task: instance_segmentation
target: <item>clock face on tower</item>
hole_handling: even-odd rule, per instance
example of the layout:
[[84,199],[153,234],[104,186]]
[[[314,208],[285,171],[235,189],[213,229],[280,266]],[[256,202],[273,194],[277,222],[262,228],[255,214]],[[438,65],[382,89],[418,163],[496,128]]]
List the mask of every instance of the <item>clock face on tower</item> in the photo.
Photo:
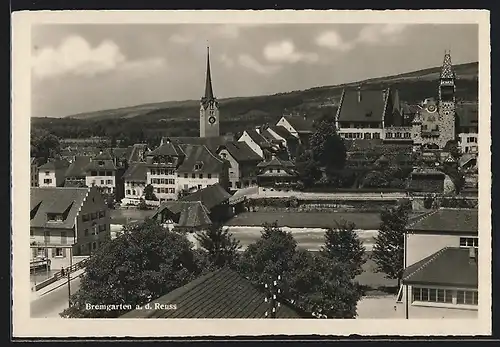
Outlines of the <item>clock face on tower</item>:
[[216,122],[216,118],[214,116],[210,116],[208,120],[210,124],[214,124]]
[[436,111],[436,106],[434,105],[429,105],[427,109],[429,111],[427,112],[431,112],[432,113]]

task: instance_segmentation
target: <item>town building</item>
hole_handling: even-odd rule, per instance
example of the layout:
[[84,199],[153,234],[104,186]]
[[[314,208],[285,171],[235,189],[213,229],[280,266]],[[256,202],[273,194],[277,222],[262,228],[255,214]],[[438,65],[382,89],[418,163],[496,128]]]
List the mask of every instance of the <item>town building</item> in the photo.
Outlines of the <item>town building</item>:
[[301,144],[306,145],[309,143],[309,139],[310,135],[314,132],[313,122],[305,116],[297,115],[283,115],[275,125],[284,127],[287,131],[299,140]]
[[191,232],[205,229],[214,224],[219,224],[228,220],[232,215],[232,208],[228,201],[231,196],[220,184],[214,184],[188,195],[183,196],[177,201],[169,201],[162,203],[158,209],[152,217],[162,224],[166,224],[168,227],[186,230]]
[[74,156],[71,163],[66,171],[65,176],[65,187],[86,187],[87,185],[86,179],[87,173],[86,169],[91,162],[91,156]]
[[264,148],[268,142],[262,135],[260,135],[256,129],[248,129],[244,130],[240,137],[238,138],[237,142],[242,142],[246,143],[248,147],[249,147],[264,160]]
[[236,142],[232,141],[220,146],[216,152],[218,156],[229,163],[229,189],[239,189],[257,185],[257,164],[261,162],[262,158],[249,147],[246,142]]
[[[236,319],[251,318],[255,319],[260,318],[272,317],[284,319],[301,318],[315,318],[296,307],[278,294],[275,300],[270,300],[270,295],[264,285],[256,287],[247,279],[230,268],[224,268],[205,274],[181,287],[176,289],[161,297],[149,303],[146,307],[150,307],[154,309],[147,309],[143,307],[130,311],[119,318],[198,318],[215,319],[232,318]],[[272,307],[276,309],[272,314]]]
[[398,295],[397,308],[410,318],[451,318],[466,317],[473,318],[477,315],[478,293],[478,270],[477,255],[479,243],[478,232],[478,209],[458,209],[442,208],[430,212],[419,218],[415,219],[408,225],[405,237],[405,270],[403,276],[401,289]]
[[273,125],[275,126],[266,126],[263,130],[263,132],[268,134],[275,139],[281,142],[283,146],[287,149],[290,159],[295,158],[298,147],[300,143],[300,139],[293,135],[283,126]]
[[33,156],[30,160],[30,187],[38,187],[39,184],[38,183],[39,176],[38,169],[38,164],[36,158],[33,158]]
[[441,149],[445,147],[448,142],[454,140],[457,136],[461,139],[474,135],[461,135],[460,131],[476,131],[477,127],[473,126],[474,117],[464,111],[463,113],[457,112],[455,74],[453,70],[450,53],[446,51],[440,75],[437,98],[431,98],[425,99],[422,105],[416,105],[416,109],[402,102],[396,89],[390,88],[383,90],[363,90],[359,86],[356,91],[347,89],[343,91],[335,119],[336,126],[340,136],[346,139],[381,139],[386,143],[397,143],[412,144],[416,150],[422,148],[432,148]]
[[86,175],[86,186],[91,187],[95,186],[100,188],[103,193],[110,194],[114,194],[116,191],[117,167],[114,160],[110,154],[105,152],[101,152],[98,156],[91,158],[89,164],[85,167]]
[[32,250],[31,257],[36,258],[42,257],[51,260],[51,268],[59,269],[70,265],[72,256],[89,255],[100,247],[102,243],[109,239],[110,227],[109,211],[102,197],[97,188],[47,187],[30,188],[30,246]]
[[207,46],[207,59],[206,80],[205,93],[200,102],[200,137],[219,137],[219,104],[214,94],[212,85],[210,65],[210,60],[209,49]]
[[164,200],[176,200],[181,192],[191,192],[218,183],[227,188],[229,179],[228,170],[228,163],[218,157],[205,146],[191,145],[181,145],[171,142],[167,139],[163,144],[154,150],[146,154],[147,176],[147,184],[151,184],[154,188],[154,192],[160,202]]
[[465,103],[457,103],[457,110],[456,110],[458,118],[458,132],[458,145],[462,153],[467,154],[477,154],[478,150],[478,134],[479,130],[478,125],[478,107],[477,103]]
[[414,196],[431,194],[448,195],[456,192],[456,188],[454,183],[449,176],[440,170],[429,168],[415,168],[410,174],[408,187],[408,191]]
[[268,190],[272,191],[291,190],[295,188],[298,182],[299,178],[298,174],[293,163],[289,161],[283,160],[273,156],[270,160],[261,162],[257,166],[258,170],[257,182],[259,189],[259,194],[266,192]]
[[38,183],[39,187],[60,187],[64,185],[65,177],[65,173],[69,165],[69,161],[62,159],[49,159],[49,161],[43,165],[38,168]]
[[130,204],[137,205],[144,197],[144,190],[146,186],[147,180],[147,174],[148,168],[145,162],[135,162],[130,165],[125,173],[124,173],[123,177],[125,189],[125,195],[121,203],[125,205]]

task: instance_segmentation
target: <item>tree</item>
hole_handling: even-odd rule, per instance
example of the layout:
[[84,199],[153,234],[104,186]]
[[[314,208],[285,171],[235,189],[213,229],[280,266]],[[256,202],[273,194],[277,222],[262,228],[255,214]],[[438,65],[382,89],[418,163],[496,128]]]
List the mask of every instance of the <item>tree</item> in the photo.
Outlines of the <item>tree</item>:
[[362,267],[366,260],[365,248],[355,230],[355,223],[345,221],[339,222],[335,221],[335,228],[328,228],[325,234],[325,244],[320,251],[322,255],[339,263],[345,264],[349,269],[353,278],[363,272]]
[[381,223],[378,235],[375,238],[372,257],[376,264],[376,271],[385,273],[386,277],[392,279],[397,279],[399,287],[404,269],[404,239],[408,220],[408,216],[411,206],[406,202],[396,207],[382,211],[381,216]]
[[314,160],[317,161],[329,171],[341,169],[344,167],[346,160],[346,148],[343,140],[337,133],[334,121],[329,119],[319,123],[310,138],[310,147],[311,147]]
[[234,266],[238,258],[238,252],[241,247],[239,241],[235,239],[229,231],[221,225],[212,225],[206,230],[195,236],[196,239],[199,243],[200,247],[207,252],[208,259],[213,268],[220,268],[226,266]]
[[293,259],[294,272],[289,274],[285,279],[289,282],[289,297],[294,303],[305,311],[324,318],[355,318],[357,315],[357,304],[361,297],[362,293],[358,284],[352,280],[351,269],[346,265],[335,260],[316,253],[312,253],[305,250],[298,250]]
[[346,265],[326,257],[303,250],[297,249],[297,244],[291,233],[284,231],[275,223],[263,224],[263,229],[260,240],[250,245],[243,253],[239,265],[239,271],[256,285],[262,285],[276,279],[279,274],[281,278],[279,287],[282,291],[282,296],[304,310],[313,314],[321,314],[331,318],[353,318],[356,314],[356,306],[361,294],[356,283],[352,281],[350,270]]
[[150,201],[154,200],[154,201],[158,200],[155,194],[154,193],[154,187],[150,184],[148,184],[144,189],[144,193],[145,199]]
[[31,142],[30,152],[31,156],[37,158],[39,166],[47,162],[49,158],[59,158],[61,153],[61,147],[58,138],[44,129],[37,128],[33,128],[31,132],[30,138]]
[[310,151],[304,151],[303,153],[296,157],[295,164],[298,173],[301,181],[302,181],[305,187],[313,186],[315,182],[321,178],[322,173],[319,167],[321,165],[315,161]]
[[141,306],[189,282],[202,273],[200,262],[185,235],[169,231],[153,220],[147,218],[144,223],[125,226],[123,233],[116,238],[105,243],[89,258],[85,273],[82,278],[80,288],[71,298],[71,306],[60,315],[64,317],[79,318],[117,317],[128,311],[126,308],[114,310],[86,310],[86,304],[97,305],[132,305],[131,309],[135,309],[137,305]]
[[457,140],[450,140],[445,144],[444,151],[445,151],[449,152],[452,157],[456,160],[458,160],[462,154]]

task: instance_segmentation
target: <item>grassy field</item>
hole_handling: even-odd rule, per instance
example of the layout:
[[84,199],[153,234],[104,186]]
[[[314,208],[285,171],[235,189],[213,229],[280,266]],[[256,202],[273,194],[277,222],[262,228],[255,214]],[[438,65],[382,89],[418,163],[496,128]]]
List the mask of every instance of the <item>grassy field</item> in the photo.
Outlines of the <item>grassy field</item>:
[[225,224],[229,226],[259,226],[265,222],[271,223],[277,221],[279,226],[294,227],[307,227],[311,228],[334,227],[336,221],[344,220],[353,222],[358,229],[373,230],[378,229],[380,224],[380,213],[353,213],[347,212],[341,213],[309,212],[246,212],[238,215]]

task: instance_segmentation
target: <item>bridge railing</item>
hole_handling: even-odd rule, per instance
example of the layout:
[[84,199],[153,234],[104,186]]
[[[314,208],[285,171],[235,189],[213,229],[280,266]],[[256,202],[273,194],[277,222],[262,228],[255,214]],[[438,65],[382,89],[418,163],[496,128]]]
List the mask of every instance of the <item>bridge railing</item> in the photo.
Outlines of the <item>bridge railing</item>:
[[37,291],[59,280],[68,276],[68,273],[72,273],[76,271],[85,267],[89,259],[90,258],[86,258],[86,259],[80,261],[56,273],[51,277],[44,281],[36,285],[35,286],[35,291]]

